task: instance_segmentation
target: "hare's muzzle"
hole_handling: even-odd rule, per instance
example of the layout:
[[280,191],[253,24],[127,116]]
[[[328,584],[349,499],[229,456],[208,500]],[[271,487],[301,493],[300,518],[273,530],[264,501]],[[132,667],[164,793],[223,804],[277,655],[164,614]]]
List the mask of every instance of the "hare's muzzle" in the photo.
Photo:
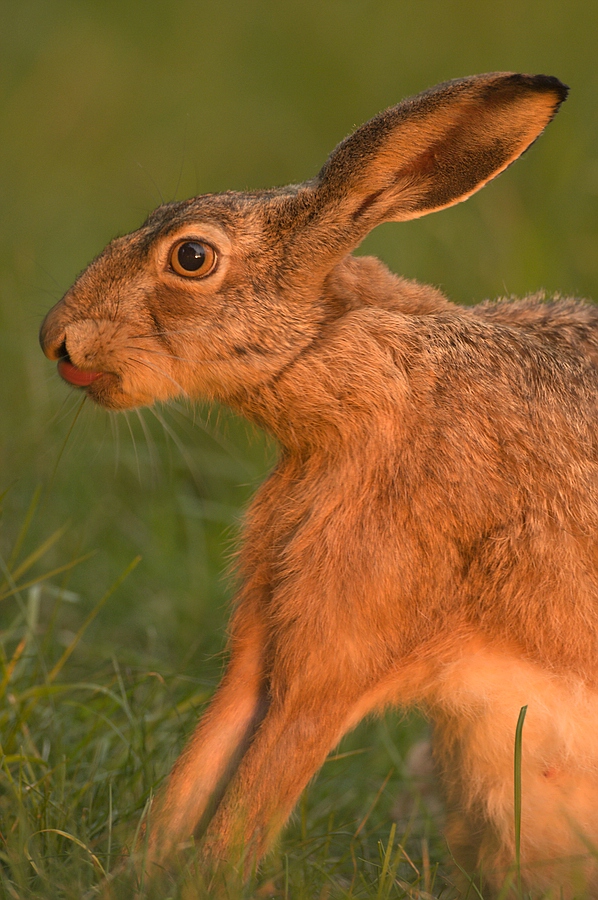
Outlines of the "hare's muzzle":
[[103,372],[79,368],[72,362],[67,348],[66,329],[60,325],[57,306],[46,315],[40,331],[40,344],[44,353],[49,359],[57,361],[57,367],[59,375],[70,384],[77,387],[86,387],[103,376]]

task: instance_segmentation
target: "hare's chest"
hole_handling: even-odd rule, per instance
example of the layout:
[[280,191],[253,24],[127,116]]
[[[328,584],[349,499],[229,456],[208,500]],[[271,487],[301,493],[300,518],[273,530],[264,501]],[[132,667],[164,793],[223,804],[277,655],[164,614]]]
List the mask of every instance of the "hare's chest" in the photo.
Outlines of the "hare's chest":
[[344,635],[348,641],[358,630],[373,637],[379,632],[381,641],[396,644],[399,632],[403,637],[415,628],[427,633],[430,619],[425,610],[417,607],[417,598],[423,595],[442,597],[446,593],[431,590],[428,581],[438,576],[439,568],[431,565],[404,519],[404,510],[392,500],[389,490],[382,495],[366,488],[363,482],[352,483],[348,474],[330,469],[315,480],[284,477],[285,473],[276,473],[262,487],[248,513],[247,528],[241,557],[242,573],[246,579],[254,578],[259,570],[259,585],[268,584],[262,602],[267,604],[269,621],[281,628],[308,623],[313,633]]
[[381,504],[372,491],[362,484],[362,479],[352,477],[351,469],[330,467],[316,473],[302,472],[300,478],[296,472],[277,472],[262,486],[248,512],[244,543],[247,548],[253,547],[270,560],[273,567],[285,578],[298,568],[303,572],[316,568],[321,576],[334,572],[339,573],[347,566],[354,571],[362,557],[377,557],[386,550],[399,526],[396,507],[392,509],[388,503]]

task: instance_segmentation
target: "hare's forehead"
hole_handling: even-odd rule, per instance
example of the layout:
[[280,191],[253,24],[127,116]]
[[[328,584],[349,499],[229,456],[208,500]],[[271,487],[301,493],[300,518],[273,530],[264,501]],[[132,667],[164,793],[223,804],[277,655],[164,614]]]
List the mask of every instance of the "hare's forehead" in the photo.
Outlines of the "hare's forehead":
[[256,231],[261,231],[277,203],[275,197],[270,197],[268,192],[243,193],[239,192],[229,192],[220,194],[208,194],[182,201],[164,204],[153,211],[139,231],[139,236],[150,243],[188,229],[190,233],[204,225],[221,229],[229,235],[241,238]]
[[176,243],[186,240],[204,242],[213,246],[221,260],[236,259],[242,265],[264,254],[274,257],[282,252],[283,242],[278,225],[280,201],[267,195],[232,193],[205,195],[184,201],[162,205],[153,211],[142,226],[132,233],[113,240],[100,257],[103,266],[110,265],[113,259],[120,261],[125,253],[129,265],[135,264],[141,271],[150,259],[155,259],[161,266]]

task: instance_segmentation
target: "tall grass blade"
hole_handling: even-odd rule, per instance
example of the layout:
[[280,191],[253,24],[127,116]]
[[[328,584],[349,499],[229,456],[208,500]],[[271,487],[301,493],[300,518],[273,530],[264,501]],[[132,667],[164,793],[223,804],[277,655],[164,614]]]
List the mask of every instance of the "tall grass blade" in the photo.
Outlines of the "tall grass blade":
[[386,888],[387,877],[396,833],[396,823],[393,823],[390,832],[389,838],[384,856],[382,868],[379,879],[379,883],[376,900],[383,900],[383,898],[388,896],[389,892]]
[[515,863],[518,894],[522,899],[521,862],[521,821],[522,799],[521,774],[522,758],[522,739],[523,727],[528,706],[524,705],[520,710],[516,728],[514,756],[514,811],[515,843]]
[[8,569],[11,570],[17,558],[29,529],[40,499],[42,488],[39,484],[35,491],[26,513],[25,518],[16,539],[10,556],[7,562]]
[[384,781],[378,791],[368,811],[359,824],[357,829],[353,835],[353,839],[356,839],[362,831],[378,803],[381,796],[395,770],[393,765],[388,773]]
[[76,634],[73,640],[65,650],[61,657],[50,672],[48,676],[48,683],[52,682],[58,675],[80,641],[87,628],[95,618],[110,597],[118,588],[126,578],[136,567],[141,560],[141,556],[136,556],[99,601],[89,614]]
[[7,599],[19,593],[48,580],[59,574],[66,572],[95,555],[95,551],[91,551],[67,563],[59,566],[20,585],[14,585],[8,590],[0,594],[0,601]]
[[2,590],[9,584],[14,583],[58,541],[66,531],[66,526],[63,526],[58,529],[32,552],[24,561],[11,572],[9,572],[10,566],[6,565],[5,581],[2,586]]
[[28,849],[28,845],[31,840],[38,835],[47,834],[56,834],[70,841],[84,850],[88,853],[94,865],[101,875],[105,877],[106,873],[104,868],[98,858],[85,843],[73,835],[60,829],[54,828],[45,828],[33,833],[28,839],[25,845],[25,853],[29,861],[36,872],[39,876],[40,873],[31,856]]

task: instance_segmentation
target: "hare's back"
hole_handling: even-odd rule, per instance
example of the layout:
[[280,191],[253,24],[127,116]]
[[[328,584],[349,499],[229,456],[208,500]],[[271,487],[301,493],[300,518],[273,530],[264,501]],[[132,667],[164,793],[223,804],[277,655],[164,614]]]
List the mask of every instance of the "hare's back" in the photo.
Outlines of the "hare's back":
[[557,296],[547,298],[543,292],[520,299],[511,300],[487,301],[472,308],[472,312],[484,320],[522,328],[539,340],[554,346],[572,350],[591,361],[594,365],[598,367],[598,306],[587,301]]

